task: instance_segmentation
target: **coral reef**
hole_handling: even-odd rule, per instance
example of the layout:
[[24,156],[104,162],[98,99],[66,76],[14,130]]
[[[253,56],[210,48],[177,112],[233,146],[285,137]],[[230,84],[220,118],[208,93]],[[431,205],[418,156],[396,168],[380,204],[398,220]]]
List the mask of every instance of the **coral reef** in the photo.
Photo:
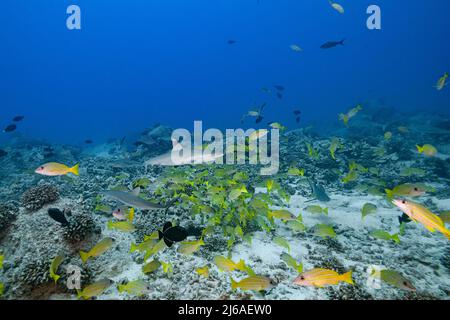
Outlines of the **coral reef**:
[[77,213],[70,216],[68,220],[69,224],[68,226],[64,227],[63,234],[64,239],[70,243],[76,243],[84,240],[90,235],[95,232],[99,233],[100,231],[91,215],[84,213]]
[[59,198],[59,192],[57,187],[51,184],[44,184],[28,189],[22,196],[22,204],[27,210],[31,212],[36,211],[40,209],[44,206],[51,203],[56,202]]
[[16,216],[16,212],[14,208],[11,206],[7,204],[0,204],[0,233],[10,226],[11,222],[15,220]]
[[[350,128],[336,127],[333,131],[295,130],[286,133],[281,140],[281,161],[279,174],[271,177],[259,176],[259,166],[160,168],[143,166],[144,160],[170,146],[167,129],[156,126],[143,133],[134,147],[115,140],[90,152],[54,145],[51,149],[44,145],[20,150],[16,156],[22,160],[7,166],[22,165],[45,150],[73,163],[75,154],[80,158],[82,173],[79,177],[43,178],[21,174],[8,176],[9,187],[0,192],[0,231],[9,227],[9,232],[5,232],[0,247],[6,258],[3,277],[6,298],[74,298],[73,292],[64,286],[67,279],[66,268],[71,264],[82,268],[83,286],[106,276],[117,284],[139,279],[147,279],[154,290],[139,299],[259,299],[262,295],[252,292],[231,290],[230,278],[241,280],[248,275],[241,271],[226,273],[219,271],[213,257],[220,255],[232,258],[236,262],[242,259],[257,274],[269,277],[276,285],[265,293],[267,299],[443,299],[448,295],[450,284],[448,277],[449,255],[445,238],[438,234],[431,234],[419,225],[406,224],[400,243],[375,239],[368,234],[378,228],[391,234],[399,232],[398,218],[402,214],[385,199],[385,189],[403,183],[414,182],[426,184],[430,191],[418,200],[437,214],[449,209],[448,177],[450,152],[445,141],[439,139],[440,157],[425,157],[414,151],[415,144],[433,140],[431,135],[421,131],[414,135],[398,134],[396,127],[404,124],[397,115],[390,115],[391,122],[378,118],[375,126],[369,129],[370,111],[352,122]],[[190,256],[178,252],[179,244],[163,249],[151,257],[172,265],[173,272],[164,272],[161,268],[150,274],[143,275],[144,253],[130,253],[131,242],[138,244],[169,221],[186,229],[191,241],[202,238],[206,243]],[[137,182],[145,181],[140,196],[166,204],[177,199],[168,209],[149,211],[136,209],[133,223],[137,231],[128,233],[106,227],[108,222],[114,220],[111,210],[124,205],[101,195],[104,190],[131,190]],[[335,270],[341,274],[352,270],[355,286],[345,283],[324,289],[297,286],[291,282],[299,273],[280,258],[286,251],[303,266],[304,271],[319,267]],[[418,292],[412,293],[384,284],[381,291],[367,285],[369,267],[379,265],[400,272],[416,286]],[[266,220],[268,210],[288,210],[296,216],[301,215],[305,230],[293,230],[287,222]],[[115,244],[100,256],[90,259],[85,265],[80,261],[79,250],[89,250],[105,237],[115,238]],[[49,266],[53,257],[63,253],[66,257],[59,270],[61,277],[56,287],[49,275]],[[331,201],[320,203],[315,199],[308,181],[322,185]],[[65,212],[69,225],[65,226],[49,217],[47,203]],[[324,238],[315,235],[314,228],[318,223],[332,225],[337,236]],[[120,292],[113,286],[100,298],[131,299],[137,298]],[[366,202],[376,204],[378,211],[362,220],[361,209]],[[303,209],[310,204],[329,208],[329,215],[309,213]],[[244,185],[247,191],[233,204],[230,197],[235,185]],[[357,178],[348,182],[342,181],[353,165],[359,166]],[[19,206],[12,202],[14,193],[28,189]],[[329,152],[333,137],[338,137],[341,144],[332,156]],[[273,242],[274,236],[284,238],[289,245],[289,250]],[[203,278],[195,270],[205,266],[209,268],[209,278]],[[289,168],[304,168],[304,175],[289,174]],[[385,129],[393,132],[392,139],[384,139]],[[418,118],[411,121],[420,128],[422,121]],[[272,191],[268,192],[268,180],[273,180]],[[57,181],[58,188],[43,181]],[[441,130],[446,130],[447,123],[441,123]],[[405,168],[416,168],[411,174]]]

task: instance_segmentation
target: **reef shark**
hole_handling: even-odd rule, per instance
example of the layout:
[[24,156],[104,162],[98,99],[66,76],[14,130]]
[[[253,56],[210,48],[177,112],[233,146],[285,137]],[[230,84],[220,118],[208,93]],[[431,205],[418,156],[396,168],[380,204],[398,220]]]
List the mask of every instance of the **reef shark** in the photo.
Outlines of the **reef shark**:
[[143,210],[152,210],[165,209],[167,208],[160,205],[152,203],[139,197],[140,188],[137,188],[131,192],[120,191],[108,190],[101,193],[120,202],[131,207],[136,208]]
[[198,154],[193,151],[190,156],[184,156],[186,157],[176,159],[176,161],[173,160],[173,152],[179,152],[183,149],[182,145],[175,140],[172,140],[173,145],[173,149],[163,154],[150,159],[144,162],[144,165],[146,169],[150,166],[178,166],[198,164],[206,164],[215,162],[218,159],[223,158],[224,154],[220,152],[213,154],[205,154],[202,152]]

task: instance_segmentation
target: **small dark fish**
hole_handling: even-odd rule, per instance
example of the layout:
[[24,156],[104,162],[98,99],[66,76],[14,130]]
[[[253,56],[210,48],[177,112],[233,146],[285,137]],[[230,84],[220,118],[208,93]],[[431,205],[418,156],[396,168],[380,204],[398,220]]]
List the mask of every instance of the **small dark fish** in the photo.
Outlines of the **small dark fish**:
[[17,116],[13,118],[14,123],[15,122],[20,122],[21,121],[26,117],[22,116]]
[[169,247],[171,247],[175,242],[179,242],[183,241],[188,237],[188,233],[186,229],[182,227],[178,226],[173,226],[171,222],[167,222],[164,226],[162,232],[158,230],[159,236],[159,240],[164,239],[165,244]]
[[231,45],[235,44],[236,43],[238,42],[234,40],[228,40],[227,43]]
[[12,132],[16,130],[17,126],[13,124],[9,125],[2,131],[6,133]]
[[6,156],[8,153],[5,151],[1,149],[0,150],[0,158]]
[[398,217],[399,224],[406,223],[408,223],[412,221],[409,217],[409,216],[404,213],[403,214],[403,215]]
[[84,141],[86,142],[84,143],[88,144],[92,144],[93,142],[93,141],[89,139]]
[[301,114],[301,111],[299,110],[295,110],[293,111],[294,115],[296,115],[297,116]]
[[333,48],[339,45],[344,45],[344,43],[345,39],[341,41],[331,41],[327,42],[320,47],[322,49],[328,49]]
[[284,98],[283,97],[283,95],[279,92],[277,92],[277,97],[280,99]]
[[330,201],[330,199],[325,190],[321,185],[315,183],[309,179],[308,178],[308,182],[310,185],[312,193],[315,198],[316,199],[321,202],[326,202]]
[[256,124],[259,124],[263,119],[263,118],[261,115],[257,117],[255,121]]
[[274,85],[274,88],[279,91],[284,91],[285,90],[284,86],[278,85]]
[[300,123],[301,118],[299,117],[296,118],[296,123]]
[[68,226],[69,224],[69,223],[66,218],[64,213],[60,210],[56,208],[50,208],[48,211],[49,216],[54,220],[57,222],[58,222],[64,226]]

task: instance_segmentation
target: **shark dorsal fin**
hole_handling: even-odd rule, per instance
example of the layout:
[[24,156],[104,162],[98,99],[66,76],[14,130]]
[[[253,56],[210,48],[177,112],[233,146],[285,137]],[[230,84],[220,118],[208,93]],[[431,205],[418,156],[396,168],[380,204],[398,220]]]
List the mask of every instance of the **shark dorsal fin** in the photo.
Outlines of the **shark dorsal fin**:
[[136,187],[136,188],[132,190],[132,194],[136,196],[139,196],[140,192],[140,187]]

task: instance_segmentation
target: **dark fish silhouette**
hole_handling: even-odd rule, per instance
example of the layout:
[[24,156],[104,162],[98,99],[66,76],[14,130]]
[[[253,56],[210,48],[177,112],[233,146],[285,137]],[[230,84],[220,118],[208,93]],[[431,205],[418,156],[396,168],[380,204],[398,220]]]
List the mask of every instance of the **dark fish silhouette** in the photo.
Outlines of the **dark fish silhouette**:
[[284,91],[285,90],[284,86],[278,85],[274,85],[274,88],[279,91]]
[[50,208],[48,211],[49,216],[54,220],[64,226],[68,226],[69,224],[69,223],[66,218],[64,213],[60,210],[56,208]]
[[26,117],[22,116],[17,116],[13,118],[14,123],[15,122],[20,122],[21,121]]
[[293,111],[294,115],[299,116],[301,113],[301,111],[299,110],[295,110]]
[[8,153],[5,151],[1,149],[0,150],[0,158],[6,156]]
[[328,49],[333,48],[339,45],[344,45],[344,43],[345,39],[341,41],[331,41],[327,42],[320,47],[322,49]]
[[86,142],[84,143],[88,144],[92,144],[93,142],[93,141],[89,139],[84,141]]
[[300,123],[301,118],[299,117],[296,118],[296,123]]
[[13,124],[9,125],[2,131],[6,133],[12,132],[16,130],[17,126]]
[[284,98],[283,97],[283,95],[279,92],[277,92],[277,97],[280,99]]
[[321,202],[326,202],[330,201],[330,199],[325,190],[321,185],[315,183],[309,179],[308,178],[308,182],[310,185],[312,193],[317,200]]
[[256,124],[259,124],[263,119],[263,115],[262,117],[261,115],[257,117],[255,121]]
[[173,226],[171,222],[167,222],[164,226],[162,231],[158,231],[159,235],[159,240],[164,239],[165,244],[169,247],[171,247],[174,243],[183,241],[187,238],[188,234],[187,230],[185,228],[178,226]]
[[412,221],[409,217],[409,216],[404,213],[403,214],[403,215],[398,217],[399,224],[406,223],[408,223]]
[[237,43],[237,41],[233,40],[228,40],[227,43],[231,45]]

